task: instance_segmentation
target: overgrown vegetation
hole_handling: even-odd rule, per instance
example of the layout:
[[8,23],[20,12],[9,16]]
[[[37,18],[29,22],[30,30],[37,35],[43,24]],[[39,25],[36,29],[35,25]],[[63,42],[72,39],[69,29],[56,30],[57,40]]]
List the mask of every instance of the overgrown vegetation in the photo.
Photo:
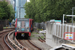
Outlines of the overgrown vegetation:
[[13,18],[14,20],[14,16],[15,12],[12,6],[13,5],[9,5],[8,2],[4,1],[0,1],[0,20],[5,20],[6,19],[10,21],[10,23]]
[[[42,22],[43,20],[43,22],[47,21],[51,19],[62,20],[63,18],[63,14],[72,14],[72,7],[74,7],[75,5],[75,0],[30,0],[30,2],[28,2],[25,4],[25,8],[26,12],[25,10],[26,13],[25,18],[30,18],[34,19],[35,22]],[[70,19],[72,18],[69,18],[65,17],[65,18],[68,22],[72,21]],[[74,12],[74,14],[75,14],[75,13]]]
[[46,37],[42,36],[40,37],[43,39]]
[[36,32],[32,32],[32,34],[39,34]]

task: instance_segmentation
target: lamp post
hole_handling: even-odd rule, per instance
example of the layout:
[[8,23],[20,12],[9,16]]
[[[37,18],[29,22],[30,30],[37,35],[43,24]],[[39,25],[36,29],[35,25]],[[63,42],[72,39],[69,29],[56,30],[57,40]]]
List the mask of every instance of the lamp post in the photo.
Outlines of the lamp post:
[[[74,13],[74,11],[75,7],[72,7],[72,16]],[[72,17],[72,26],[73,24],[73,16]]]

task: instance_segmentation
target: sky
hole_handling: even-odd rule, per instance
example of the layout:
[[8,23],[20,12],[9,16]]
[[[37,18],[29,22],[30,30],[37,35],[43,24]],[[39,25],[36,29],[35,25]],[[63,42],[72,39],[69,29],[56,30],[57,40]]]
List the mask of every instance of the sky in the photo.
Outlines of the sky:
[[27,2],[30,2],[30,0],[27,0]]

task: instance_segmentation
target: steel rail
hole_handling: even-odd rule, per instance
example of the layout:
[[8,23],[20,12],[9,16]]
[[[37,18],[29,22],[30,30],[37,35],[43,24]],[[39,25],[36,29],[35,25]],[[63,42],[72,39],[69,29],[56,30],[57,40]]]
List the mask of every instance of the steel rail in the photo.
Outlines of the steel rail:
[[13,33],[13,31],[8,34],[8,39],[10,42],[12,44],[17,48],[20,50],[22,50],[19,46],[12,42],[12,41],[9,36]]
[[13,50],[8,44],[5,39],[6,39],[6,38],[8,34],[4,37],[4,41],[7,46],[12,50]]

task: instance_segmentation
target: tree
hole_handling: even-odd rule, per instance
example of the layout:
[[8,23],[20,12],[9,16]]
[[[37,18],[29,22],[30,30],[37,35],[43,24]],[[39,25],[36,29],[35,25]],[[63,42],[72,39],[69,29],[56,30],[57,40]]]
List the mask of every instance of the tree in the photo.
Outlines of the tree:
[[9,20],[11,23],[12,19],[16,18],[14,16],[15,12],[12,6],[13,5],[8,5],[10,10],[10,15]]
[[[75,4],[75,2],[74,4],[75,0],[30,0],[30,2],[27,2],[24,6],[26,11],[24,12],[26,13],[25,18],[30,18],[34,19],[35,22],[43,22],[47,21],[51,19],[62,20],[63,18],[63,14],[72,14],[72,10],[71,10],[73,6],[74,8]],[[68,23],[71,18],[69,18],[65,17],[65,19],[67,19]]]
[[[11,5],[8,5],[8,3],[4,1],[0,1],[0,20],[4,19],[2,20],[9,19],[10,21],[14,18],[14,16],[15,12]],[[10,19],[11,19],[11,20],[10,20]]]

